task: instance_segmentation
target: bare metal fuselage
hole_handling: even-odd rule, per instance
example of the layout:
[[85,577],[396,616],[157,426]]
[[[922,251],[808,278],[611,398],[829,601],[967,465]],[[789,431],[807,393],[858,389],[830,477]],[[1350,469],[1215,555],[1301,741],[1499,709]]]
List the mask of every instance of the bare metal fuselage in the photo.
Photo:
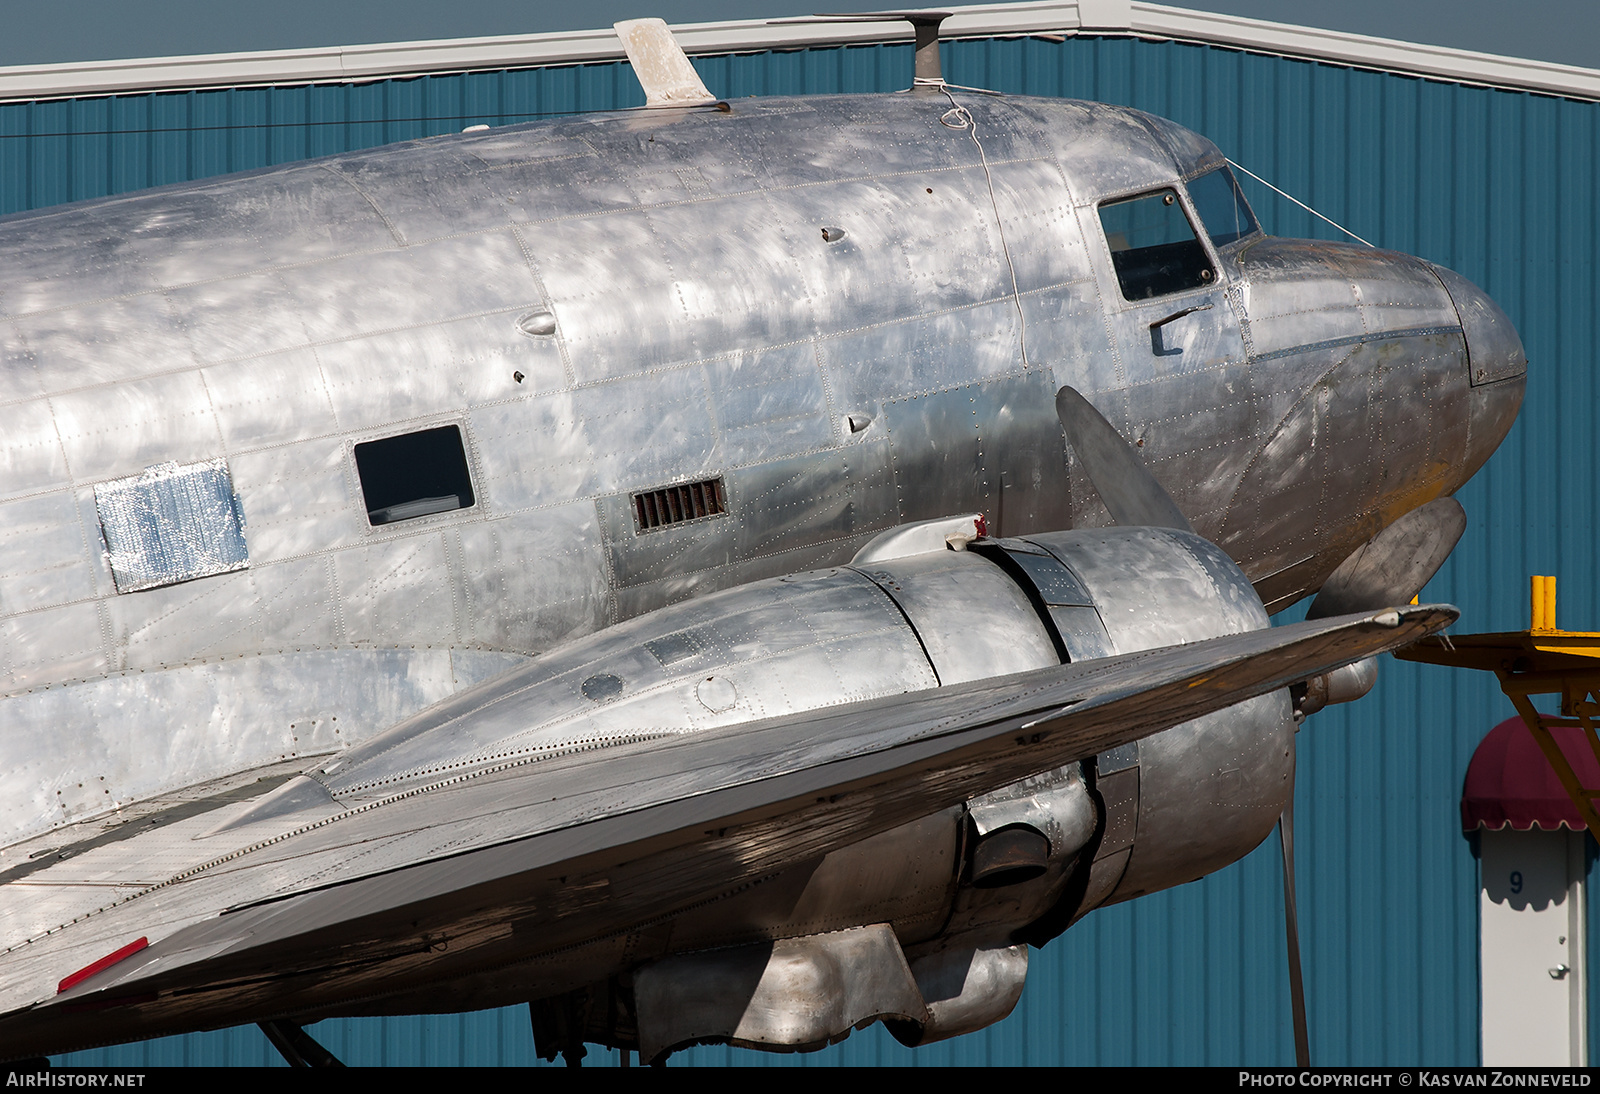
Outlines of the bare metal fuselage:
[[[1426,263],[1334,245],[1257,240],[1217,257],[1220,284],[1156,301],[1122,301],[1094,209],[1104,198],[1173,183],[1220,162],[1214,147],[1182,129],[1125,109],[1071,102],[970,97],[995,199],[971,134],[941,125],[943,95],[740,102],[731,110],[639,112],[435,140],[14,218],[0,227],[5,448],[0,481],[0,673],[7,839],[262,761],[337,749],[529,654],[685,596],[845,559],[874,534],[905,521],[983,510],[1004,535],[1103,522],[1097,496],[1072,470],[1050,399],[1070,381],[1128,433],[1200,531],[1233,553],[1273,605],[1302,595],[1389,518],[1458,486],[1492,451],[1515,411],[1521,380],[1473,389],[1457,312]],[[106,560],[92,487],[159,463],[225,458],[243,509],[248,569],[118,596]],[[351,454],[361,440],[449,422],[464,429],[478,499],[471,509],[370,527]],[[638,534],[632,493],[719,474],[726,481],[727,516]],[[1168,355],[1152,352],[1150,316],[1197,303],[1213,307],[1166,327]],[[525,335],[517,321],[533,312],[554,316],[552,334]]]
[[[1515,416],[1524,380],[1520,346],[1472,286],[1415,258],[1341,245],[1251,236],[1220,250],[1203,240],[1217,277],[1202,287],[1143,301],[1123,299],[1097,210],[1109,198],[1181,185],[1224,162],[1209,141],[1133,110],[1067,101],[965,97],[976,131],[943,125],[944,94],[744,101],[729,109],[642,111],[447,137],[0,221],[0,393],[6,419],[0,483],[0,843],[31,850],[42,834],[175,789],[343,749],[533,655],[677,601],[744,583],[840,563],[889,527],[955,513],[982,512],[1003,537],[1106,524],[1105,510],[1064,443],[1052,400],[1063,383],[1077,387],[1130,439],[1200,533],[1233,555],[1271,610],[1316,589],[1338,563],[1396,517],[1459,487],[1494,450]],[[239,504],[246,561],[226,573],[121,592],[108,557],[102,489],[156,465],[221,461]],[[461,429],[474,497],[470,507],[371,524],[354,449],[393,435],[452,425]],[[676,484],[720,480],[726,511],[649,529],[637,496]]]

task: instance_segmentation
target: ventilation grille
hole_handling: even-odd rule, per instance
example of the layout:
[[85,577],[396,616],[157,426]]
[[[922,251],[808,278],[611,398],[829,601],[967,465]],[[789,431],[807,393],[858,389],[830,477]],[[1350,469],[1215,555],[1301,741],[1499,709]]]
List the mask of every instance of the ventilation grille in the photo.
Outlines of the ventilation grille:
[[719,515],[726,512],[723,480],[719,478],[677,485],[633,495],[638,531],[645,532],[702,518]]

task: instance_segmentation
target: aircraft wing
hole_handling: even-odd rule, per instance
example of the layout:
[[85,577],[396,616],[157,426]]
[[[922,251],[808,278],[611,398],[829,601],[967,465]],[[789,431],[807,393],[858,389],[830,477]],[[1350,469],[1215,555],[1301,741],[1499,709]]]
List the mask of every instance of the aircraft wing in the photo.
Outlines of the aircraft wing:
[[[520,963],[531,986],[559,955],[620,937],[783,869],[1018,780],[1437,632],[1458,616],[1449,606],[1425,606],[1311,622],[813,711],[724,729],[510,764],[356,804],[276,817],[204,839],[216,819],[199,815],[78,854],[0,888],[11,913],[69,887],[92,893],[69,922],[30,925],[27,939],[10,932],[0,959],[0,1059],[264,1019],[381,1010],[383,1000]],[[149,945],[63,989],[63,980],[143,940]]]

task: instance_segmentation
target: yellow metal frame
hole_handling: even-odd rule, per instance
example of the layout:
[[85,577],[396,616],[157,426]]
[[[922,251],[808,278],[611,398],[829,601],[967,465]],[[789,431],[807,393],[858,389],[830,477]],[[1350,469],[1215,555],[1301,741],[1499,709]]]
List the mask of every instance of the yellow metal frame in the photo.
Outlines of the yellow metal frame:
[[[1596,808],[1600,787],[1584,787],[1550,731],[1556,727],[1577,727],[1600,764],[1600,632],[1568,632],[1556,628],[1556,579],[1550,576],[1533,576],[1530,583],[1530,626],[1527,631],[1459,636],[1432,636],[1394,654],[1400,659],[1494,672],[1591,833],[1600,841],[1600,812]],[[1559,714],[1546,716],[1533,706],[1533,695],[1560,695]]]

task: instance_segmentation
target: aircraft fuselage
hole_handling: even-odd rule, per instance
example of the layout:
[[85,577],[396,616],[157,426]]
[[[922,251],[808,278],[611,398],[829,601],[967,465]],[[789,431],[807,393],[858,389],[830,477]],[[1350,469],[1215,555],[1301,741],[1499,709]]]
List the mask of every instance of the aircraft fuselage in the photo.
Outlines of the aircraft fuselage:
[[[1106,511],[1064,444],[1053,393],[1070,382],[1129,437],[1199,531],[1235,556],[1271,609],[1312,591],[1349,552],[1398,515],[1458,487],[1500,442],[1521,398],[1520,345],[1462,330],[1473,288],[1414,258],[1344,245],[1249,236],[1216,247],[1183,184],[1224,164],[1210,142],[1161,119],[1102,104],[961,95],[975,128],[952,117],[944,94],[736,101],[729,109],[638,111],[444,137],[0,220],[0,392],[7,421],[0,467],[0,751],[7,780],[0,843],[229,772],[337,750],[559,643],[708,590],[842,562],[881,531],[911,521],[978,510],[1001,536],[1106,524]],[[1129,300],[1100,213],[1107,200],[1167,191],[1196,230],[1206,281]],[[445,449],[407,450],[380,442],[435,430]]]

